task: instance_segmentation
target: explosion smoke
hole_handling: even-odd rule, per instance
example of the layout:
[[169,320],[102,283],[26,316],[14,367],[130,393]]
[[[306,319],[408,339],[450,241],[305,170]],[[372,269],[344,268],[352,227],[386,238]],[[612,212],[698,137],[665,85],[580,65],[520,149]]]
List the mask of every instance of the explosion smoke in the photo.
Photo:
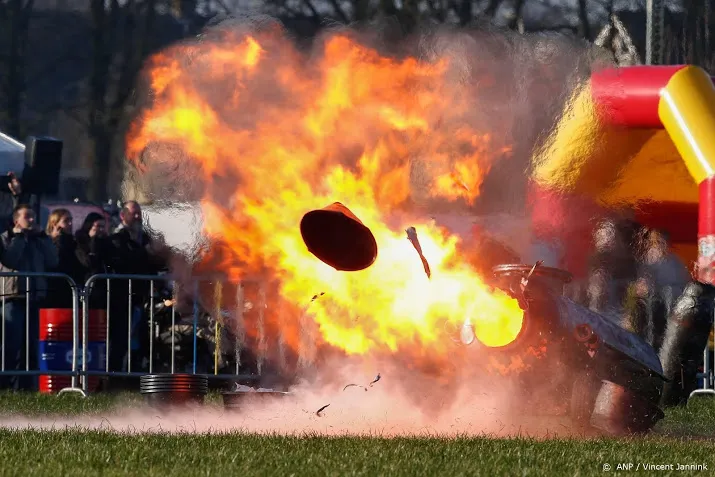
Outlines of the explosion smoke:
[[[278,22],[263,17],[222,23],[195,40],[170,48],[151,59],[146,67],[152,98],[134,123],[127,139],[127,153],[138,169],[137,179],[144,195],[158,202],[201,201],[207,235],[213,240],[213,249],[202,260],[236,278],[259,277],[272,284],[261,317],[262,342],[281,340],[293,353],[305,347],[303,305],[318,290],[326,290],[325,297],[312,303],[310,313],[315,322],[316,365],[324,378],[332,376],[331,363],[346,354],[388,360],[410,371],[399,383],[412,391],[423,383],[438,384],[446,399],[461,389],[460,371],[466,366],[479,367],[479,360],[443,334],[445,320],[460,326],[468,313],[476,335],[493,344],[512,337],[499,336],[523,315],[515,300],[488,287],[461,254],[469,244],[426,220],[425,213],[490,213],[523,211],[530,158],[540,138],[550,129],[574,86],[588,76],[596,54],[581,42],[560,35],[519,35],[485,30],[430,29],[390,45],[381,43],[375,29],[364,31],[345,28],[325,31],[306,52],[298,49]],[[305,212],[336,200],[346,203],[374,231],[382,255],[371,269],[348,276],[327,269],[304,250],[297,222]],[[407,224],[419,227],[421,247],[430,258],[431,281],[403,236]],[[292,308],[289,320],[276,318],[270,310]],[[251,325],[243,328],[250,337]]]
[[[569,429],[567,419],[539,416],[511,417],[509,396],[515,389],[509,384],[503,383],[488,390],[477,391],[467,386],[462,387],[451,400],[443,401],[440,391],[434,386],[414,390],[423,406],[415,406],[415,396],[405,392],[399,380],[390,381],[394,369],[388,365],[388,375],[366,391],[361,387],[344,389],[334,386],[298,385],[291,389],[296,398],[254,403],[237,413],[208,404],[204,407],[163,413],[147,408],[119,408],[99,414],[67,417],[61,416],[0,416],[0,428],[66,429],[93,429],[126,433],[209,433],[242,432],[294,435],[351,435],[392,437],[410,435],[454,437],[467,436],[522,436],[547,437],[557,435],[584,435]],[[370,380],[369,374],[359,375],[360,367],[342,363],[339,379],[360,378]],[[315,412],[329,403],[318,417]]]

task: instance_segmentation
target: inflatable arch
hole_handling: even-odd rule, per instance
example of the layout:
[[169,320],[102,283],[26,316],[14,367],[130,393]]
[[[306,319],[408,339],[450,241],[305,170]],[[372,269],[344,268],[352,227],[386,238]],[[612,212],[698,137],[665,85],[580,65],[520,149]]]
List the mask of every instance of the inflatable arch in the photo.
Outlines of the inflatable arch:
[[605,69],[592,73],[590,80],[575,91],[554,131],[534,158],[532,180],[537,197],[533,204],[534,220],[551,221],[559,212],[554,210],[570,200],[569,213],[586,213],[580,205],[635,206],[637,221],[667,231],[677,254],[689,263],[695,263],[700,281],[715,282],[715,87],[710,76],[700,67],[682,65],[678,66],[637,66]]

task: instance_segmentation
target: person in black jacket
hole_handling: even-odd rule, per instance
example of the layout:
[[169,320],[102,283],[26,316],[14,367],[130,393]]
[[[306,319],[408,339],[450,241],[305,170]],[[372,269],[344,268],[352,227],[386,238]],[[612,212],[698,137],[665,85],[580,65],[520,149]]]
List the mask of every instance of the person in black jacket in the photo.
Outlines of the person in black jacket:
[[[26,204],[30,202],[30,197],[26,190],[23,189],[21,181],[14,173],[10,172],[6,177],[0,177],[0,183],[4,185],[0,186],[0,233],[13,229],[14,226],[13,213],[16,207],[21,204]],[[7,183],[7,189],[3,188]]]
[[[58,259],[58,265],[51,272],[66,274],[74,280],[78,287],[82,287],[83,269],[76,256],[76,244],[73,234],[73,217],[67,209],[55,209],[50,215],[45,232],[56,247]],[[43,304],[44,308],[66,308],[71,309],[73,305],[73,298],[72,289],[67,280],[60,278],[48,279],[47,298]]]
[[[38,319],[38,307],[46,298],[48,282],[44,277],[26,278],[10,276],[1,280],[4,295],[3,324],[2,332],[6,333],[2,341],[6,370],[24,370],[26,365],[31,369],[36,369],[37,361]],[[0,235],[0,271],[7,273],[43,273],[55,269],[58,264],[57,252],[49,237],[37,227],[34,212],[30,206],[22,204],[15,208],[13,215],[13,228]],[[16,389],[36,389],[36,379],[28,376],[15,376],[7,378],[0,376],[0,388],[9,387]]]
[[[111,301],[110,336],[113,348],[110,352],[110,371],[140,371],[143,367],[142,363],[147,359],[149,333],[147,320],[143,308],[145,303],[149,300],[150,282],[146,280],[131,280],[132,305],[130,310],[127,298],[129,294],[129,280],[118,279],[111,282]],[[156,244],[144,227],[141,208],[137,202],[130,201],[125,203],[120,213],[121,223],[116,232],[110,237],[114,258],[113,265],[115,273],[135,275],[155,275],[166,266],[160,255],[156,253]],[[131,350],[131,370],[125,357],[129,346]],[[132,332],[131,347],[127,339],[130,321]],[[117,336],[123,336],[122,340]]]
[[[76,256],[83,269],[82,284],[86,282],[93,275],[113,273],[114,250],[107,234],[107,222],[105,217],[101,214],[94,212],[87,215],[81,227],[75,235],[76,245]],[[107,285],[106,280],[99,279],[93,282],[90,297],[90,309],[106,309],[106,297]]]
[[154,274],[166,267],[163,259],[156,253],[154,240],[144,226],[141,206],[136,201],[127,201],[120,212],[121,223],[111,238],[112,243],[116,253],[116,273],[148,275]]

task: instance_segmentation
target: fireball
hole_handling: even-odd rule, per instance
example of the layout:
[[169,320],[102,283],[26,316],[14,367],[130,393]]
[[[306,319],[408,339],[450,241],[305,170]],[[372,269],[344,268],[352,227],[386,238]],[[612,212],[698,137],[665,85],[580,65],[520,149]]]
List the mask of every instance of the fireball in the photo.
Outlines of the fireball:
[[[507,159],[510,150],[470,123],[461,95],[466,93],[451,77],[449,56],[430,61],[385,55],[345,32],[328,35],[310,55],[301,51],[276,28],[256,32],[224,31],[195,43],[174,46],[152,57],[147,66],[152,100],[132,126],[126,142],[127,156],[140,168],[151,167],[144,152],[165,143],[181,153],[161,159],[183,164],[203,186],[201,200],[206,234],[230,252],[219,265],[234,277],[268,277],[277,287],[266,309],[265,321],[291,331],[285,342],[294,349],[301,345],[297,325],[307,313],[319,332],[319,345],[336,348],[349,355],[394,355],[405,352],[416,359],[445,359],[453,352],[454,342],[445,336],[445,324],[458,327],[468,319],[478,340],[487,346],[502,346],[514,340],[521,329],[523,314],[515,299],[489,287],[459,254],[460,237],[449,234],[425,217],[410,213],[411,193],[410,177],[417,163],[426,174],[430,197],[472,204],[493,161]],[[354,272],[339,272],[313,257],[302,241],[299,226],[303,214],[337,201],[347,205],[373,233],[380,253],[371,268]],[[429,278],[404,232],[407,227],[415,227],[432,273]]]

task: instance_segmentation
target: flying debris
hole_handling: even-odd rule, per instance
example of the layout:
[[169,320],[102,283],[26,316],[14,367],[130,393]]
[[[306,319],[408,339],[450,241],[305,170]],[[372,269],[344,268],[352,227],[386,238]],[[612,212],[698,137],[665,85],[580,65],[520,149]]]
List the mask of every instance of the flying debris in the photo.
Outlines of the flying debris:
[[409,227],[406,231],[407,236],[410,241],[417,252],[421,260],[426,274],[428,278],[431,278],[431,270],[428,262],[423,254],[422,250],[417,234],[415,227]]
[[321,412],[326,409],[326,408],[330,406],[330,404],[327,404],[325,405],[316,411],[316,416],[321,417],[322,417]]
[[537,268],[543,265],[543,260],[538,260],[533,266],[530,271],[525,277],[521,279],[521,284],[520,282],[522,294],[523,293],[525,293],[527,288],[528,288],[529,280]]
[[313,303],[319,298],[325,295],[325,291],[320,293],[312,296],[312,297],[308,303],[303,307],[301,315],[301,319],[307,313]]
[[343,391],[350,387],[363,387],[366,392],[367,390],[367,388],[359,385],[357,384],[347,384],[343,389]]
[[314,295],[311,299],[311,302],[313,302],[324,295],[325,295],[325,292],[322,292],[319,294]]
[[304,242],[310,253],[323,262],[339,271],[359,271],[370,267],[376,259],[378,251],[376,240],[370,229],[363,224],[346,206],[338,201],[326,207],[310,211],[303,216],[300,225],[300,231]]
[[469,317],[467,317],[461,329],[460,334],[460,340],[462,344],[466,345],[470,345],[474,341],[476,337],[475,333],[474,328]]
[[378,373],[376,377],[373,381],[369,383],[369,387],[371,387],[381,379],[381,375]]
[[459,178],[456,174],[452,174],[452,178],[455,182],[458,185],[468,193],[470,193],[471,192],[469,188],[465,183],[464,181]]

